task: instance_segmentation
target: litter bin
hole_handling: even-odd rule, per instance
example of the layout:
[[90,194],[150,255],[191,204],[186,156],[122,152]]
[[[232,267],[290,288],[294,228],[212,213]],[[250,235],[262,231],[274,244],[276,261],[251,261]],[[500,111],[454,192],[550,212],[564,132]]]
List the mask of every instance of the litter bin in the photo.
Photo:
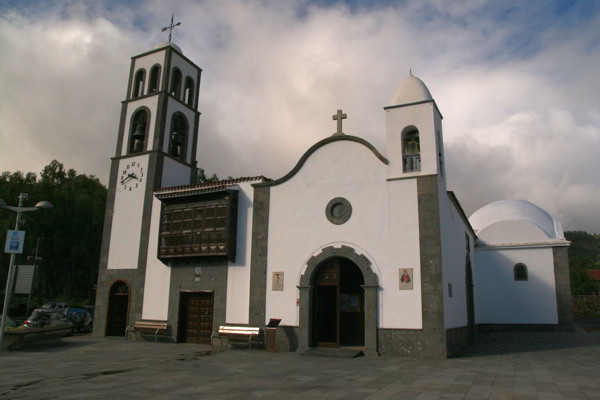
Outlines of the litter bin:
[[266,327],[266,350],[269,352],[276,352],[276,339],[277,327],[282,319],[270,319],[270,320]]

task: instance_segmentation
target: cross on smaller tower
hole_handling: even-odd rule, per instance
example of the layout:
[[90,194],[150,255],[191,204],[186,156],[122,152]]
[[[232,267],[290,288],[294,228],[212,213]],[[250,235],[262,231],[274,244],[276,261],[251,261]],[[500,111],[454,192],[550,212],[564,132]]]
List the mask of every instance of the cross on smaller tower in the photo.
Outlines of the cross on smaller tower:
[[343,131],[342,130],[342,120],[347,118],[347,114],[343,113],[342,114],[342,110],[337,110],[337,113],[332,116],[333,120],[337,120],[337,132],[333,134],[336,135],[344,135]]
[[166,32],[164,31],[169,30],[169,36],[168,41],[171,42],[172,31],[174,28],[175,27],[181,25],[181,22],[179,22],[175,24],[173,23],[174,21],[174,14],[172,14],[170,25],[162,28],[161,32]]

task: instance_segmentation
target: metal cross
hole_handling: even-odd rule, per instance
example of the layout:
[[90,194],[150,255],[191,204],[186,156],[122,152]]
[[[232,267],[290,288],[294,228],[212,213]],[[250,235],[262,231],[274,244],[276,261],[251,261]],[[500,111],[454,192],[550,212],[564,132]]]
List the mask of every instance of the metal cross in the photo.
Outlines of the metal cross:
[[165,27],[162,28],[161,32],[166,32],[164,31],[169,30],[169,36],[168,41],[171,42],[172,31],[174,28],[175,27],[181,25],[181,22],[179,22],[175,24],[173,23],[174,21],[174,14],[172,14],[172,16],[171,21],[169,26]]
[[337,120],[337,132],[333,134],[336,135],[344,135],[343,131],[342,130],[342,120],[347,118],[347,114],[343,113],[342,114],[342,110],[337,110],[337,113],[332,116],[333,120]]

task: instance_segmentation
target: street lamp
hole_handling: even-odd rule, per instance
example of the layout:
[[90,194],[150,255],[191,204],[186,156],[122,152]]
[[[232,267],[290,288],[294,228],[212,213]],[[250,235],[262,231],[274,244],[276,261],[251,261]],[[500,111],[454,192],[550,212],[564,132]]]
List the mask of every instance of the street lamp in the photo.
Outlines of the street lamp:
[[[16,256],[16,252],[12,252],[10,262],[6,287],[5,297],[0,327],[0,348],[1,350],[4,336],[5,324],[8,312],[12,289],[12,285],[14,277],[15,262]],[[0,201],[0,208],[4,208],[13,211],[17,213],[15,227],[15,231],[19,231],[21,213],[38,210],[39,209],[49,209],[53,207],[51,203],[47,201],[41,201],[36,204],[35,207],[23,207],[23,202],[28,199],[28,193],[21,193],[18,198],[19,199],[19,203],[17,207],[8,206],[1,198]]]

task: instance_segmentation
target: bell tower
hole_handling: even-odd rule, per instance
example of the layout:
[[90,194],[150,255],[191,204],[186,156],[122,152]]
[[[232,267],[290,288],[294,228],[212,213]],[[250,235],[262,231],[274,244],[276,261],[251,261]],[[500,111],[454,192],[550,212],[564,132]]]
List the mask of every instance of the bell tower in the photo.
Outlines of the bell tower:
[[[160,203],[153,194],[157,188],[191,184],[196,176],[196,150],[198,138],[197,130],[199,121],[198,100],[201,75],[201,69],[186,57],[177,45],[170,41],[142,54],[132,57],[125,99],[122,103],[116,149],[112,158],[99,273],[97,306],[109,308],[104,297],[118,281],[129,286],[128,321],[140,317],[141,313],[146,263],[149,254],[151,221],[155,212],[160,212]],[[107,315],[106,309],[98,315]],[[110,321],[106,321],[107,331]]]

